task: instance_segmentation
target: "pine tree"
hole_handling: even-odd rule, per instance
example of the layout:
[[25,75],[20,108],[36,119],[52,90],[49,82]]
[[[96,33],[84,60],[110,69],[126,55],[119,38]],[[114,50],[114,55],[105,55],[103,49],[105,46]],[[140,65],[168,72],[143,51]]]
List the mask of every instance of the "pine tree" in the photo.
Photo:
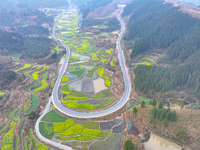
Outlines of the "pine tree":
[[152,115],[155,119],[157,115],[157,108],[155,106],[152,111]]
[[155,106],[156,106],[157,103],[155,98],[154,100],[153,98],[153,102],[152,105]]
[[137,113],[137,108],[135,106],[133,109],[133,115]]
[[163,102],[160,102],[158,106],[159,109],[162,109],[163,107]]
[[142,101],[141,106],[143,109],[145,107],[145,103],[146,102]]
[[166,119],[163,123],[166,128],[168,125],[168,120]]
[[172,111],[174,112],[171,112],[170,121],[176,122],[175,121],[177,120],[177,116],[176,111]]

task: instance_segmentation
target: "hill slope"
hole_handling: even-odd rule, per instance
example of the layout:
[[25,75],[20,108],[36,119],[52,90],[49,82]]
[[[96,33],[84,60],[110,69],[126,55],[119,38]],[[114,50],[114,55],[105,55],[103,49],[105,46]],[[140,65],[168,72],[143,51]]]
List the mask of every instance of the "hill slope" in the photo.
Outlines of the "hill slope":
[[190,92],[198,94],[200,90],[200,63],[199,59],[200,55],[200,20],[196,18],[193,18],[187,14],[180,12],[179,8],[173,7],[169,4],[165,4],[161,1],[153,0],[139,0],[141,1],[136,1],[126,6],[123,15],[124,16],[130,15],[130,17],[127,28],[128,30],[124,38],[127,44],[127,49],[132,49],[131,58],[134,58],[141,54],[153,49],[160,49],[166,55],[159,62],[170,64],[170,67],[148,66],[140,66],[136,68],[134,72],[136,76],[134,81],[136,86],[139,90],[147,92],[154,91],[163,92],[181,87],[181,88],[186,87]]

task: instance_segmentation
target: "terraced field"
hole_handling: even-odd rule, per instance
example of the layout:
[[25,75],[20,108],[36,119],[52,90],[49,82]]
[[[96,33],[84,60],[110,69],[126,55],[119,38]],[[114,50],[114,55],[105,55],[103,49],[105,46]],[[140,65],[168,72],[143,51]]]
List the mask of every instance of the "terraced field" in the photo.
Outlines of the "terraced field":
[[[111,33],[99,33],[98,35],[88,31],[84,32],[78,32],[79,28],[77,25],[79,16],[78,16],[76,8],[69,13],[65,15],[59,20],[58,25],[59,25],[56,29],[56,33],[58,38],[62,39],[64,43],[66,43],[72,51],[80,55],[71,55],[69,61],[71,64],[68,68],[65,75],[62,80],[63,84],[62,89],[63,98],[62,96],[62,102],[65,106],[78,111],[88,111],[102,108],[111,104],[115,99],[112,94],[107,95],[100,103],[96,102],[94,105],[91,101],[91,96],[96,98],[98,94],[94,92],[95,86],[98,86],[93,82],[100,76],[104,81],[104,88],[100,89],[100,92],[107,88],[111,87],[111,80],[108,72],[104,70],[106,64],[110,62],[112,67],[115,67],[114,62],[117,57],[111,59],[112,53],[113,55],[114,49],[112,48],[109,49],[99,48],[97,50],[95,45],[92,41],[94,38],[103,37],[111,39]],[[82,56],[86,57],[85,55],[90,57],[91,59],[86,62],[80,61]],[[100,74],[100,68],[103,71]],[[108,28],[106,27],[99,27],[102,28]],[[75,78],[71,77],[75,75]]]
[[79,121],[75,121],[71,119],[67,119],[58,114],[53,110],[50,111],[50,112],[45,115],[40,124],[40,131],[43,136],[49,139],[55,138],[58,139],[66,141],[76,140],[83,141],[90,141],[94,139],[102,140],[106,138],[110,133],[112,131],[108,130],[103,130],[105,131],[100,130],[100,124],[97,122],[89,122]]
[[[37,141],[37,140],[33,135],[31,129],[29,132],[25,137],[24,134],[24,127],[26,123],[27,119],[24,115],[28,115],[34,111],[39,105],[39,101],[37,96],[39,96],[39,92],[42,90],[46,89],[48,87],[48,83],[46,82],[48,77],[48,67],[40,65],[36,66],[24,63],[23,66],[16,66],[17,69],[13,70],[17,73],[18,73],[26,75],[29,79],[33,79],[34,81],[32,84],[25,88],[24,87],[24,91],[29,92],[31,95],[30,99],[27,99],[23,107],[19,109],[14,109],[8,114],[7,118],[11,120],[10,124],[2,124],[2,126],[0,126],[0,133],[4,134],[2,141],[1,149],[7,149],[5,150],[13,149],[13,146],[15,150],[24,148],[25,149],[33,149],[31,148],[38,149],[47,149],[49,148],[45,146]],[[18,120],[23,120],[22,124],[19,127],[19,138],[15,137],[14,136],[15,129],[17,125],[17,124],[21,122]],[[7,93],[1,92],[1,96],[5,95]],[[9,131],[5,133],[5,132],[9,127]]]
[[3,136],[1,150],[12,150],[12,146],[14,134],[14,130],[16,126],[16,123],[12,122],[11,121],[10,125],[9,129],[10,128],[8,132]]

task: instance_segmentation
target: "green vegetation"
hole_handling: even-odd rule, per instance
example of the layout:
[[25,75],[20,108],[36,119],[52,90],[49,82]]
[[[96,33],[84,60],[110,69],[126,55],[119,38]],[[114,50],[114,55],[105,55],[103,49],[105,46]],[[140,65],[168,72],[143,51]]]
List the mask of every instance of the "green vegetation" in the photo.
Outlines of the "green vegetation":
[[17,58],[22,54],[12,54],[11,56],[15,58]]
[[34,87],[39,85],[40,84],[38,80],[35,80],[31,86],[30,84],[30,86],[25,88],[24,90],[28,92],[30,91],[28,90]]
[[106,51],[106,53],[110,55],[112,55],[112,51],[114,51],[114,49],[112,48]]
[[129,140],[128,139],[125,143],[125,150],[135,150],[135,147],[133,143]]
[[88,103],[84,103],[86,104],[76,104],[76,106],[74,107],[79,108],[85,108],[91,110],[95,109],[96,108],[101,106],[103,104],[92,105]]
[[29,140],[31,140],[28,142],[33,144],[35,149],[38,150],[46,150],[50,149],[46,146],[42,144],[33,136],[32,129],[30,129],[28,133]]
[[83,43],[79,44],[75,49],[74,47],[74,51],[78,53],[87,55],[90,54],[95,53],[94,48],[95,47],[90,45],[90,41],[85,39],[81,39],[81,42]]
[[76,34],[73,32],[68,32],[66,33],[62,33],[61,36],[69,38],[73,38]]
[[108,87],[112,86],[111,85],[111,80],[108,78],[103,77],[105,78],[105,85]]
[[4,124],[6,125],[0,130],[0,133],[4,132],[4,130],[6,130],[8,126],[8,124]]
[[146,102],[142,101],[141,106],[143,109],[145,107],[145,103]]
[[46,80],[48,76],[48,72],[46,72],[41,75],[42,79],[42,80]]
[[87,97],[88,99],[88,95],[83,93],[84,92],[80,92],[78,91],[72,90],[70,94],[70,96],[81,97]]
[[1,150],[12,150],[12,146],[14,134],[14,130],[16,126],[16,123],[12,122],[10,124],[10,130],[3,136]]
[[69,127],[74,126],[74,120],[68,119],[70,120],[66,120],[65,122],[57,122],[59,123],[55,122],[53,124],[54,132],[61,133],[67,130]]
[[144,103],[148,103],[153,100],[140,96],[139,98],[142,99],[140,100],[146,102]]
[[39,114],[34,111],[32,111],[32,112],[28,114],[29,119],[34,120],[36,120],[39,116]]
[[34,110],[36,109],[39,104],[39,101],[36,95],[32,93],[31,94],[31,98],[32,96],[31,101],[32,101],[31,106],[26,113],[27,114],[28,114]]
[[38,25],[26,25],[28,26],[18,27],[18,31],[23,35],[25,36],[32,35],[30,36],[37,35],[35,36],[39,35],[44,36],[49,36],[49,32],[48,29]]
[[110,89],[106,89],[108,90],[104,90],[96,94],[96,99],[100,99],[111,96]]
[[[83,126],[79,124],[75,125],[73,125],[72,124],[74,123],[72,121],[71,125],[72,125],[71,127],[64,131],[65,132],[57,133],[59,134],[55,137],[57,137],[61,138],[65,140],[77,140],[86,141],[94,139],[98,139],[102,140],[103,139],[107,136],[108,136],[108,135],[110,131],[109,132],[107,131],[96,130],[94,129],[83,128]],[[61,126],[63,126],[62,124]],[[64,126],[63,128],[65,128]]]
[[136,107],[134,107],[132,111],[133,113],[133,115],[137,113],[138,112]]
[[52,55],[51,53],[51,58],[53,59],[57,59],[57,53],[55,51]]
[[108,36],[108,34],[106,33],[102,33],[101,36]]
[[153,61],[151,62],[155,63],[154,59],[150,58],[142,58],[150,61]]
[[25,43],[22,48],[23,48],[24,52],[25,50],[25,55],[29,57],[38,58],[44,57],[48,56],[50,51],[51,51],[55,44],[55,42],[51,39],[47,37],[39,37],[29,36],[25,38]]
[[97,62],[99,61],[99,59],[96,54],[97,53],[93,53],[89,54],[92,56],[92,61]]
[[71,64],[71,67],[80,66],[85,65],[87,63],[85,62],[81,63],[79,63]]
[[33,91],[37,96],[39,92],[40,91],[47,88],[48,87],[48,83],[46,81],[48,74],[48,72],[46,72],[42,74],[41,77],[42,77],[41,86],[33,90]]
[[[39,73],[44,71],[47,67],[45,67],[41,70],[37,71],[32,74],[32,76],[34,80],[38,80],[39,79],[38,76]],[[40,67],[40,66],[39,65],[39,67]]]
[[30,105],[29,106],[30,100],[29,98],[25,103],[24,108],[25,111],[29,109]]
[[53,110],[52,110],[46,114],[42,119],[41,121],[50,122],[65,122],[67,119],[57,113]]
[[67,44],[70,49],[72,49],[77,43],[73,40],[66,38],[68,39],[65,39],[64,43]]
[[110,78],[109,78],[105,76],[104,75],[104,68],[99,68],[98,70],[98,74],[99,76],[104,78],[105,80],[105,82],[106,86],[110,87],[111,86],[111,82]]
[[104,63],[108,60],[106,58],[102,58],[101,61],[103,63]]
[[67,82],[68,80],[68,78],[64,75],[63,74],[62,82]]
[[15,114],[17,110],[18,109],[15,109],[9,113],[7,117],[12,120],[16,123],[20,122],[19,121],[19,119],[17,118],[15,118]]
[[74,96],[68,95],[70,96],[65,97],[64,101],[65,100],[84,100],[88,99],[88,96],[84,97],[80,97]]
[[80,125],[75,125],[71,127],[63,132],[58,134],[58,138],[59,136],[60,135],[68,136],[71,135],[76,135],[80,134],[83,129],[84,128]]
[[38,97],[39,94],[38,93],[42,90],[46,89],[48,86],[48,82],[47,84],[46,80],[42,80],[41,82],[41,86],[33,90],[33,91]]
[[15,150],[17,150],[17,147],[16,149],[18,142],[18,138],[15,138],[15,146],[14,144]]
[[60,48],[58,47],[60,46],[57,46],[53,49],[56,50],[57,54],[58,54],[64,49]]
[[141,62],[139,63],[132,63],[135,65],[145,65],[150,66],[152,64],[148,62]]
[[69,73],[71,73],[77,75],[77,78],[80,78],[82,75],[83,77],[83,75],[85,72],[85,68],[81,68],[75,67],[77,68]]
[[93,77],[94,72],[98,69],[96,68],[92,68],[94,69],[89,70],[86,76],[89,77]]
[[104,68],[98,68],[98,74],[100,77],[104,77]]
[[79,61],[79,57],[75,56],[70,56],[69,62],[75,62]]
[[96,136],[100,134],[102,132],[99,130],[97,130],[84,128],[80,135],[95,135]]
[[22,73],[28,77],[30,77],[30,73],[33,71],[31,70],[27,71]]
[[76,106],[77,102],[76,100],[70,100],[64,101],[63,99],[62,103],[68,107],[71,107],[72,108]]
[[1,71],[0,74],[0,80],[1,78],[0,82],[0,86],[3,87],[6,85],[8,85],[14,81],[16,79],[17,75],[14,71]]
[[[147,92],[151,90],[159,92],[163,92],[167,91],[172,90],[178,87],[185,87],[193,93],[199,93],[200,89],[199,83],[200,79],[200,59],[199,61],[200,51],[199,47],[200,39],[199,29],[200,25],[200,20],[178,10],[169,4],[165,4],[161,1],[151,0],[144,0],[140,1],[135,1],[128,5],[124,10],[123,16],[131,14],[127,29],[128,31],[124,37],[127,43],[126,49],[133,49],[131,56],[132,58],[142,53],[152,49],[159,49],[165,51],[165,57],[161,58],[158,63],[164,63],[170,64],[170,67],[150,66],[140,66],[135,69],[135,79],[134,81],[137,88],[142,91],[146,88]],[[131,40],[138,38],[133,42]]]
[[15,62],[14,64],[15,66],[20,64],[18,63],[20,62]]
[[[84,100],[88,98],[86,97],[71,97],[73,98],[70,97],[68,98],[69,100],[66,99],[61,102],[68,107],[73,108],[87,109],[92,110],[96,108],[101,106],[103,104],[92,105],[88,103],[81,104],[77,104],[78,100]],[[75,100],[70,100],[73,99]]]
[[45,122],[40,122],[39,127],[40,133],[45,137],[48,139],[49,139],[53,138],[54,134],[54,130],[53,125],[54,124]]
[[[8,55],[12,53],[14,53],[15,54],[20,52],[21,50],[22,45],[23,47],[23,38],[20,34],[16,33],[11,33],[1,30],[0,31],[0,37],[1,53],[5,54],[3,55]],[[0,24],[3,23],[8,22],[8,24],[11,20],[10,21],[7,17],[3,16],[5,17],[2,16],[0,22],[1,22]],[[6,13],[2,13],[2,12],[1,10],[1,15],[6,15]],[[5,18],[3,21],[2,18]],[[13,55],[16,56],[18,55]]]
[[62,90],[63,94],[68,95],[70,94],[70,88],[68,87],[69,83],[68,83],[64,85],[63,84]]
[[24,66],[23,67],[16,70],[15,71],[16,73],[21,70],[26,69],[31,67],[31,64],[24,64]]
[[0,90],[0,97],[5,95],[6,93],[5,92],[1,92]]
[[116,56],[111,60],[110,64],[111,66],[116,67],[116,65],[114,65],[114,61],[116,60]]
[[99,123],[97,122],[92,122],[80,121],[76,121],[76,124],[80,124],[81,125],[85,128],[94,129],[99,129]]
[[[173,111],[173,112],[169,109],[171,108],[165,109],[166,108],[157,109],[155,106],[151,112],[152,114],[152,119],[153,117],[156,121],[156,119],[163,121],[161,120],[166,120],[174,122],[177,120],[177,116],[176,111]],[[152,120],[151,122],[153,122]]]

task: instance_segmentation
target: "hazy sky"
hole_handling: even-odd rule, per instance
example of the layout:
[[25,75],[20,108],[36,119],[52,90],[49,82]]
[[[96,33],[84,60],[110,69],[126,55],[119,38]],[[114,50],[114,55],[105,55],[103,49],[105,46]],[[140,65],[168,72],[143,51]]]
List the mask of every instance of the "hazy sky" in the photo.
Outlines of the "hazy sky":
[[173,0],[175,1],[187,3],[190,3],[194,5],[200,6],[200,0]]

